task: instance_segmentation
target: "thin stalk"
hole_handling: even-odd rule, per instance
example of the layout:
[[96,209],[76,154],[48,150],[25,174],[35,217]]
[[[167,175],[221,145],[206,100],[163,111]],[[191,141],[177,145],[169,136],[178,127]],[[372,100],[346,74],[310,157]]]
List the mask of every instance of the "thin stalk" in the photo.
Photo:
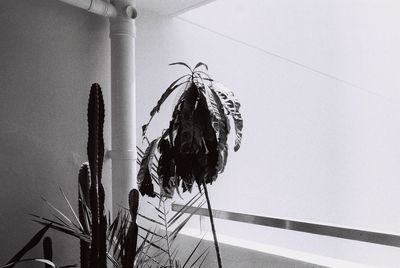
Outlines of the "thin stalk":
[[214,222],[211,205],[205,180],[203,180],[203,185],[204,191],[206,198],[209,214],[210,222],[211,224],[215,248],[217,257],[218,265],[219,268],[222,268],[222,263],[220,251],[215,228]]
[[[168,224],[166,218],[167,214],[166,216],[165,201],[162,199],[161,198],[163,205],[164,221],[166,235],[166,239],[167,245],[168,255],[170,266],[171,267],[173,267],[172,258],[170,251],[170,244],[168,230]],[[162,198],[164,197],[159,197]]]

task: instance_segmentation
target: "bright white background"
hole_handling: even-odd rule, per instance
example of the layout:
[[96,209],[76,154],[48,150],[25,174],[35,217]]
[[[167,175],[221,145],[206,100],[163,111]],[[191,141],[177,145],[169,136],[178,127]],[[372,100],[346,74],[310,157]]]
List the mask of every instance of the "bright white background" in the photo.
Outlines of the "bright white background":
[[[212,76],[234,90],[241,101],[245,127],[242,148],[237,154],[231,151],[226,171],[211,188],[213,208],[223,210],[329,224],[388,233],[400,233],[400,215],[398,205],[400,201],[400,110],[398,106],[400,99],[398,75],[400,54],[400,37],[398,32],[400,4],[395,1],[265,1],[219,0],[175,18],[159,17],[154,13],[142,14],[138,19],[138,66],[147,66],[150,70],[138,68],[138,94],[146,100],[138,103],[138,123],[142,124],[146,122],[150,110],[168,84],[186,70],[167,66],[168,62],[185,61],[191,64],[201,61],[208,62]],[[397,267],[400,251],[394,248],[240,224],[218,220],[217,227],[220,233],[240,238],[352,261],[386,267]],[[149,132],[154,137],[166,126],[171,114],[171,104],[166,104]]]

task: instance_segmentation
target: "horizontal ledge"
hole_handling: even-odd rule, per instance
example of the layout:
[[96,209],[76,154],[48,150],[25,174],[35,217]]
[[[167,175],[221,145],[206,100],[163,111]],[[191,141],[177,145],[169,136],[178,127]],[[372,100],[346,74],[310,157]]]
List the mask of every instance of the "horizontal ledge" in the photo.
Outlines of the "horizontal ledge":
[[[365,242],[396,247],[400,247],[400,236],[392,234],[381,233],[363,230],[354,229],[320,224],[283,219],[254,215],[218,210],[212,209],[214,218],[216,218],[234,221],[282,229],[307,233],[352,240]],[[188,207],[183,211],[186,213],[192,213],[196,215],[209,216],[208,209],[204,208]],[[184,207],[183,205],[174,203],[172,206],[172,211],[178,211]]]

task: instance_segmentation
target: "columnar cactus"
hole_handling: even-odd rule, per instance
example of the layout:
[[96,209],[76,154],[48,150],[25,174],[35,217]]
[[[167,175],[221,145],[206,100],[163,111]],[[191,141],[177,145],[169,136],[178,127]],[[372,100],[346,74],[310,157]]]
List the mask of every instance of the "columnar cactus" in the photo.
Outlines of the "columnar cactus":
[[[90,235],[91,229],[88,221],[89,215],[87,212],[90,208],[90,204],[88,203],[89,199],[90,180],[89,163],[84,163],[81,167],[79,171],[79,179],[78,177],[79,185],[79,220],[82,225],[84,233]],[[90,243],[86,242],[87,241],[80,240],[80,254],[81,268],[89,268],[90,254]]]
[[103,136],[104,114],[104,102],[100,86],[97,84],[93,84],[90,92],[88,108],[88,117],[89,131],[87,149],[90,171],[90,178],[91,182],[90,191],[90,204],[92,216],[92,236],[90,258],[90,267],[94,267],[99,268],[106,267],[106,232],[107,226],[106,217],[104,211],[105,192],[101,181],[102,177],[102,168],[104,156],[104,141]]
[[139,191],[136,189],[132,189],[129,194],[129,210],[131,218],[131,222],[127,233],[124,248],[125,252],[122,261],[123,268],[129,268],[133,267],[134,262],[136,253],[137,241],[138,231],[137,218],[139,199]]

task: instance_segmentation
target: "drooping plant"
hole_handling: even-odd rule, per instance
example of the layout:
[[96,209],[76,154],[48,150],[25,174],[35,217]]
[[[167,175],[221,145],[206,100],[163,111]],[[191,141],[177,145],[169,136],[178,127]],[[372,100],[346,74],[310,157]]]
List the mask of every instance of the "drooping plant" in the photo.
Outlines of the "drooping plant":
[[222,264],[212,213],[210,199],[208,195],[207,184],[211,184],[216,180],[219,173],[223,172],[227,162],[228,152],[228,135],[230,131],[230,122],[228,116],[232,117],[234,123],[236,136],[234,150],[239,150],[242,137],[243,120],[239,110],[241,105],[232,92],[221,84],[216,82],[204,71],[199,69],[203,67],[208,71],[207,65],[200,62],[192,69],[184,62],[177,62],[169,65],[183,65],[191,72],[174,81],[166,90],[150,113],[150,121],[142,127],[143,137],[146,137],[146,131],[154,115],[159,111],[161,106],[174,90],[183,87],[183,91],[174,109],[169,126],[162,135],[151,142],[145,152],[138,175],[138,183],[141,194],[152,197],[156,196],[151,173],[157,147],[160,154],[157,171],[162,196],[172,197],[175,189],[179,192],[179,185],[185,191],[191,191],[195,182],[201,191],[201,185],[205,192],[218,260],[219,268]]

